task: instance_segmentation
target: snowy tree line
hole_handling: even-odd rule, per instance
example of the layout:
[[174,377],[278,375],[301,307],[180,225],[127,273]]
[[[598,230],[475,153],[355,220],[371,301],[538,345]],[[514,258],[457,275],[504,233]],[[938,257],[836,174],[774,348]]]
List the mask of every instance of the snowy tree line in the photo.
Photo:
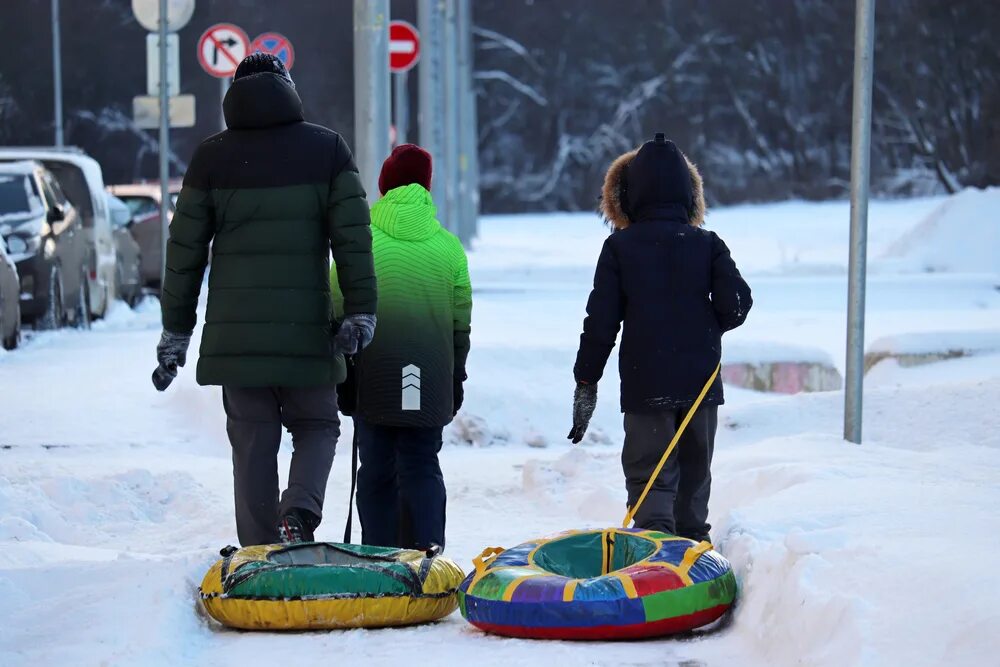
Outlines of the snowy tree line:
[[[593,205],[604,170],[613,158],[661,128],[700,164],[714,202],[841,197],[848,192],[853,58],[854,3],[840,0],[745,2],[741,0],[630,2],[588,2],[583,12],[580,3],[527,1],[515,12],[507,0],[479,1],[477,60],[484,196],[490,208],[506,210],[588,208]],[[873,188],[878,194],[901,195],[982,186],[1000,181],[1000,64],[994,36],[1000,28],[1000,4],[927,0],[896,0],[878,3],[873,142]]]
[[[712,203],[844,196],[848,188],[853,53],[854,3],[843,0],[711,0],[475,0],[476,68],[484,210],[489,211],[591,209],[605,169],[613,158],[658,130],[666,131],[704,170]],[[900,196],[1000,183],[1000,54],[992,37],[1000,31],[1000,3],[939,0],[894,0],[877,3],[873,184],[875,193]],[[145,92],[145,33],[132,19],[128,0],[63,2],[67,139],[97,156],[113,183],[155,176],[157,136],[131,124],[131,97]],[[296,0],[294,6],[260,0],[199,1],[193,21],[181,34],[182,92],[197,95],[198,126],[175,131],[171,162],[180,173],[199,140],[219,129],[219,84],[201,71],[193,54],[202,29],[217,21],[237,22],[252,36],[268,29],[289,35],[297,51],[293,72],[310,118],[353,138],[352,61],[350,2]],[[0,8],[0,39],[8,52],[26,56],[0,59],[0,144],[51,143],[51,63],[48,59],[49,0],[17,0]],[[393,15],[415,22],[414,0],[392,0]],[[416,76],[410,76],[411,108],[416,109]]]

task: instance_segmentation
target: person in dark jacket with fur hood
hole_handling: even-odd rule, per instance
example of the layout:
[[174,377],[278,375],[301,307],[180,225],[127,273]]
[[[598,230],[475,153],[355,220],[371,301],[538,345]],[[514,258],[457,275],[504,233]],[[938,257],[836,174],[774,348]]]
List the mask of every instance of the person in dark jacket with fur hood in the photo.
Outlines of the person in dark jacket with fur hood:
[[[674,144],[658,133],[654,140],[618,158],[609,169],[603,186],[601,209],[614,230],[604,244],[598,263],[574,371],[576,383],[571,441],[581,442],[596,406],[597,388],[619,332],[623,328],[620,353],[621,401],[625,432],[622,460],[630,509],[635,505],[680,424],[721,360],[721,334],[743,324],[752,305],[750,288],[740,274],[725,243],[717,234],[703,229],[705,206],[702,178],[696,168]],[[700,541],[709,539],[708,505],[718,406],[724,403],[722,381],[717,377],[635,516],[635,527],[678,535]]]

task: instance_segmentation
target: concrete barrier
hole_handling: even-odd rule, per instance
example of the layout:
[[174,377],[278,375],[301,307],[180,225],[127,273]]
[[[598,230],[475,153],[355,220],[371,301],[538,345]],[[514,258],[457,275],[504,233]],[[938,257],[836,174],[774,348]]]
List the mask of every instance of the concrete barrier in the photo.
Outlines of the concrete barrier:
[[724,383],[756,391],[785,394],[841,390],[844,380],[829,355],[821,349],[790,345],[768,341],[740,341],[724,344],[722,376]]

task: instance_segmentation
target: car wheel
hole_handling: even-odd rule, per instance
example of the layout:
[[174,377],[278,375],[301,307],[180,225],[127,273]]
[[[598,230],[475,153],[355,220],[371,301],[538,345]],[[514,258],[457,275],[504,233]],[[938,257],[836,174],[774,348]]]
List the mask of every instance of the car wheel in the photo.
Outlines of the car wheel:
[[[7,350],[12,350],[17,348],[21,339],[21,326],[20,313],[17,311],[13,330],[9,336],[3,339],[2,343],[2,347]],[[4,330],[4,325],[0,321],[0,335],[1,337]],[[2,306],[0,306],[0,320],[2,320]]]
[[45,313],[39,320],[39,328],[45,330],[52,330],[60,328],[64,324],[66,319],[63,307],[63,291],[64,287],[60,268],[57,266],[53,266],[50,271],[48,295],[48,301]]
[[77,312],[76,323],[77,327],[83,329],[91,329],[91,306],[90,293],[86,273],[81,276],[79,299],[79,304]]

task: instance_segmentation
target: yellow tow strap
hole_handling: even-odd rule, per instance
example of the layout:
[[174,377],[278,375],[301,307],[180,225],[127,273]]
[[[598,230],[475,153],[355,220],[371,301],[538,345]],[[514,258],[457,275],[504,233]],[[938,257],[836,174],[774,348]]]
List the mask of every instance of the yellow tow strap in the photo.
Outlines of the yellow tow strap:
[[632,522],[637,511],[646,498],[654,483],[685,430],[720,372],[721,366],[721,361],[703,387],[699,395],[685,417],[653,472],[643,491],[634,506],[629,509],[622,524],[622,528],[628,528]]

